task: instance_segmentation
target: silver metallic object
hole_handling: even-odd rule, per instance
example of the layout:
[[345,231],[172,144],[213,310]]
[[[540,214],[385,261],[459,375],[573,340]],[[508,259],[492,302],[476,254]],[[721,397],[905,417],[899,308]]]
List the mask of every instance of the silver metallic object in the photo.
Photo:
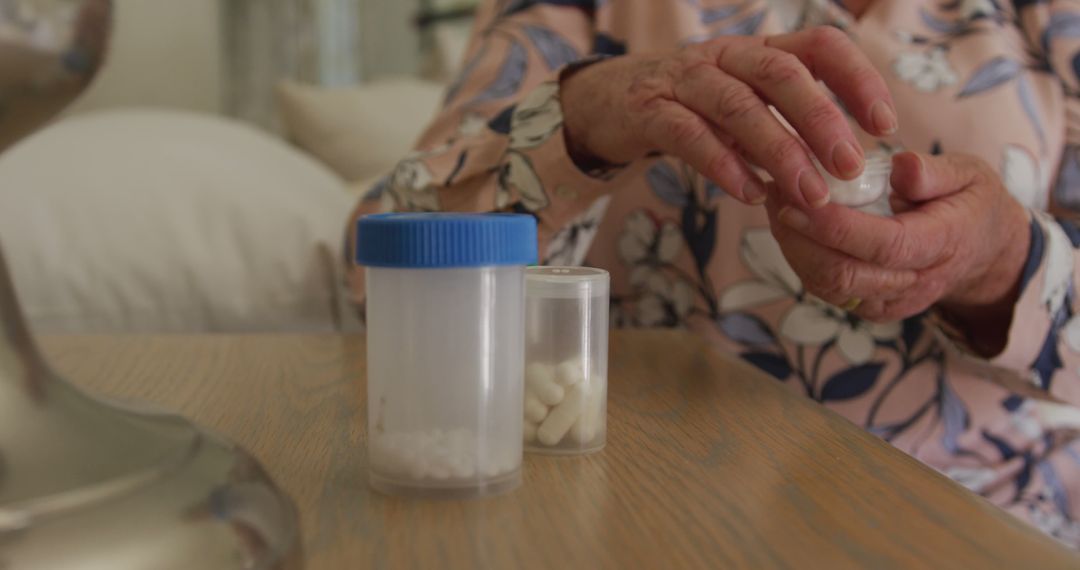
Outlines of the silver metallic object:
[[[177,416],[123,409],[90,398],[55,374],[42,358],[20,312],[4,259],[0,254],[0,570],[42,569],[292,569],[301,567],[296,510],[251,456]],[[0,149],[4,149],[51,118],[87,86],[100,65],[109,33],[111,6],[108,0],[0,0]]]

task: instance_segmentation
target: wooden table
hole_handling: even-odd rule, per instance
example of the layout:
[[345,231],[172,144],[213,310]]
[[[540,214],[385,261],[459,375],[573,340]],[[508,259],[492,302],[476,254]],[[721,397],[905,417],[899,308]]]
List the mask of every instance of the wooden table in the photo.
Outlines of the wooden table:
[[715,354],[694,337],[678,333],[644,332],[613,334],[610,369],[609,440],[605,452],[584,458],[526,457],[524,485],[507,496],[471,502],[410,501],[379,496],[367,488],[363,423],[365,350],[362,336],[50,337],[42,341],[50,358],[73,381],[108,396],[142,399],[175,408],[249,448],[299,504],[309,570],[376,568],[615,568],[619,569],[821,567],[917,568],[1079,568],[1080,558],[979,498],[815,404],[796,396],[746,364]]

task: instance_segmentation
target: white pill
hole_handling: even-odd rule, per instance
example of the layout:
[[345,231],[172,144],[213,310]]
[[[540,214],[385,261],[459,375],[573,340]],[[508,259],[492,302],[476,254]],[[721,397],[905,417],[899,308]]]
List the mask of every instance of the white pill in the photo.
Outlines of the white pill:
[[500,474],[502,468],[496,458],[492,456],[486,457],[481,470],[482,474],[486,477],[494,477]]
[[526,370],[526,383],[529,390],[544,404],[548,406],[555,406],[563,400],[565,393],[564,389],[555,380],[554,367],[540,363],[531,363]]
[[451,466],[447,463],[439,461],[440,462],[433,462],[429,464],[426,473],[431,478],[442,480],[449,479],[451,475]]
[[454,458],[454,459],[450,464],[450,470],[453,477],[460,478],[470,478],[474,476],[476,471],[474,461],[472,457],[467,455],[461,455]]
[[428,469],[428,461],[422,456],[417,455],[406,459],[406,463],[408,464],[408,475],[413,479],[422,479],[427,475]]
[[578,359],[569,359],[556,366],[555,373],[556,380],[561,386],[568,387],[577,384],[585,379],[584,367],[582,361]]
[[588,412],[579,416],[570,429],[570,436],[578,443],[583,445],[592,441],[596,435],[596,425]]
[[562,440],[578,417],[582,414],[586,396],[585,390],[579,385],[571,388],[565,398],[557,406],[553,408],[539,428],[537,434],[539,441],[545,445],[556,445]]
[[524,422],[523,438],[524,442],[532,442],[536,440],[538,427],[537,424],[529,421]]
[[533,423],[540,423],[547,416],[549,409],[533,394],[531,390],[527,390],[525,398],[524,413],[525,419]]

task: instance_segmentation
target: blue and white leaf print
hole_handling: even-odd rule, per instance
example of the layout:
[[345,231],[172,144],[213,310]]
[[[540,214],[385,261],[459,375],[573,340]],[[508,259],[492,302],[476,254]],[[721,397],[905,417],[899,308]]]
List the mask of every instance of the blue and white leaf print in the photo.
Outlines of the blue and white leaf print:
[[717,327],[731,339],[744,345],[758,347],[776,345],[776,338],[764,321],[755,315],[744,312],[735,312],[722,315],[717,319]]
[[949,453],[957,454],[960,450],[958,440],[959,436],[969,427],[970,422],[967,410],[959,397],[942,377],[941,381],[940,404],[940,411],[944,432],[942,436],[942,444]]
[[1028,80],[1025,76],[1020,75],[1016,82],[1018,93],[1022,108],[1031,123],[1040,141],[1041,145],[1045,146],[1046,142],[1046,135],[1045,130],[1032,89]]
[[443,104],[447,105],[453,101],[485,55],[488,48],[487,40],[484,40],[476,54],[466,62],[456,77],[447,89],[445,94]]
[[526,35],[540,54],[549,70],[554,70],[566,64],[576,61],[580,57],[576,49],[554,31],[544,27],[527,25],[523,28]]
[[1050,44],[1054,39],[1061,38],[1080,38],[1080,14],[1073,12],[1059,12],[1051,15],[1049,23],[1043,32],[1041,39],[1043,52],[1048,54],[1050,50]]
[[1074,248],[1080,248],[1080,228],[1074,222],[1064,219],[1058,219],[1057,222],[1061,229],[1066,235]]
[[535,5],[540,5],[545,4],[580,8],[584,10],[593,11],[596,7],[596,0],[509,0],[500,12],[500,16],[508,16],[527,9]]
[[1065,150],[1054,191],[1054,197],[1057,204],[1063,207],[1074,210],[1080,210],[1080,147],[1070,145]]
[[488,122],[488,128],[497,133],[505,135],[511,131],[512,117],[516,109],[516,105],[511,105],[505,108]]
[[704,183],[705,193],[706,199],[711,202],[727,194],[726,192],[718,185],[710,180],[706,179]]
[[947,35],[956,34],[967,27],[967,22],[959,21],[952,22],[944,20],[938,17],[924,8],[920,8],[920,16],[924,24],[930,29],[938,33]]
[[792,374],[792,368],[784,357],[773,353],[751,352],[740,354],[743,359],[779,380],[783,380]]
[[760,10],[747,17],[729,26],[720,29],[710,34],[713,38],[725,36],[748,36],[756,34],[764,20],[766,15],[766,10]]
[[1022,65],[1014,60],[999,56],[982,65],[971,77],[961,90],[957,97],[962,98],[978,94],[998,86],[1016,77],[1022,71]]
[[884,367],[884,363],[870,362],[842,370],[833,376],[825,383],[820,396],[821,401],[836,401],[852,399],[862,395],[873,387]]
[[500,68],[496,77],[483,92],[476,96],[471,102],[472,104],[510,97],[519,91],[523,83],[527,68],[527,53],[525,49],[517,40],[511,42],[510,49]]
[[1042,461],[1037,466],[1041,476],[1045,485],[1050,491],[1051,497],[1058,510],[1067,516],[1071,516],[1071,508],[1069,498],[1064,485],[1051,464],[1046,461]]
[[380,201],[389,188],[391,180],[391,175],[385,175],[377,180],[363,196],[362,201],[367,202]]
[[737,5],[730,5],[717,8],[709,8],[701,10],[700,15],[701,22],[707,25],[731,17],[740,11],[741,6]]
[[1038,269],[1041,265],[1045,254],[1046,242],[1045,234],[1042,232],[1040,224],[1036,220],[1032,219],[1029,225],[1030,235],[1030,241],[1028,257],[1023,268],[1020,281],[1020,292],[1024,291]]
[[1003,461],[1008,461],[1017,455],[1017,452],[1007,442],[984,429],[981,434],[983,438],[997,449]]
[[626,44],[617,40],[611,36],[601,32],[595,34],[592,50],[592,54],[615,56],[626,54],[627,50]]
[[678,208],[684,208],[688,202],[688,189],[684,187],[674,169],[668,162],[661,160],[655,163],[648,171],[646,175],[647,180],[654,194],[666,203]]

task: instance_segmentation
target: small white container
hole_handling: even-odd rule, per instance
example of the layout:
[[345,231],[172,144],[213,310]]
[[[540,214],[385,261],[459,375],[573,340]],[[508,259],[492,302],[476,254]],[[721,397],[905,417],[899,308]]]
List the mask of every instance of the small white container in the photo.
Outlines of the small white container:
[[837,204],[856,208],[866,206],[875,202],[888,193],[890,187],[891,165],[891,157],[887,152],[866,152],[864,170],[859,176],[852,180],[844,180],[833,177],[815,158],[815,164],[828,185],[830,192],[830,201]]
[[357,224],[357,262],[366,267],[367,340],[368,450],[370,485],[383,493],[451,497],[475,497],[507,491],[521,484],[524,338],[524,266],[536,261],[536,221],[529,215],[388,214],[364,217]]
[[603,448],[606,440],[606,416],[609,309],[609,274],[604,270],[582,267],[530,267],[526,273],[526,348],[524,428],[526,451],[553,454],[577,454],[594,452]]

